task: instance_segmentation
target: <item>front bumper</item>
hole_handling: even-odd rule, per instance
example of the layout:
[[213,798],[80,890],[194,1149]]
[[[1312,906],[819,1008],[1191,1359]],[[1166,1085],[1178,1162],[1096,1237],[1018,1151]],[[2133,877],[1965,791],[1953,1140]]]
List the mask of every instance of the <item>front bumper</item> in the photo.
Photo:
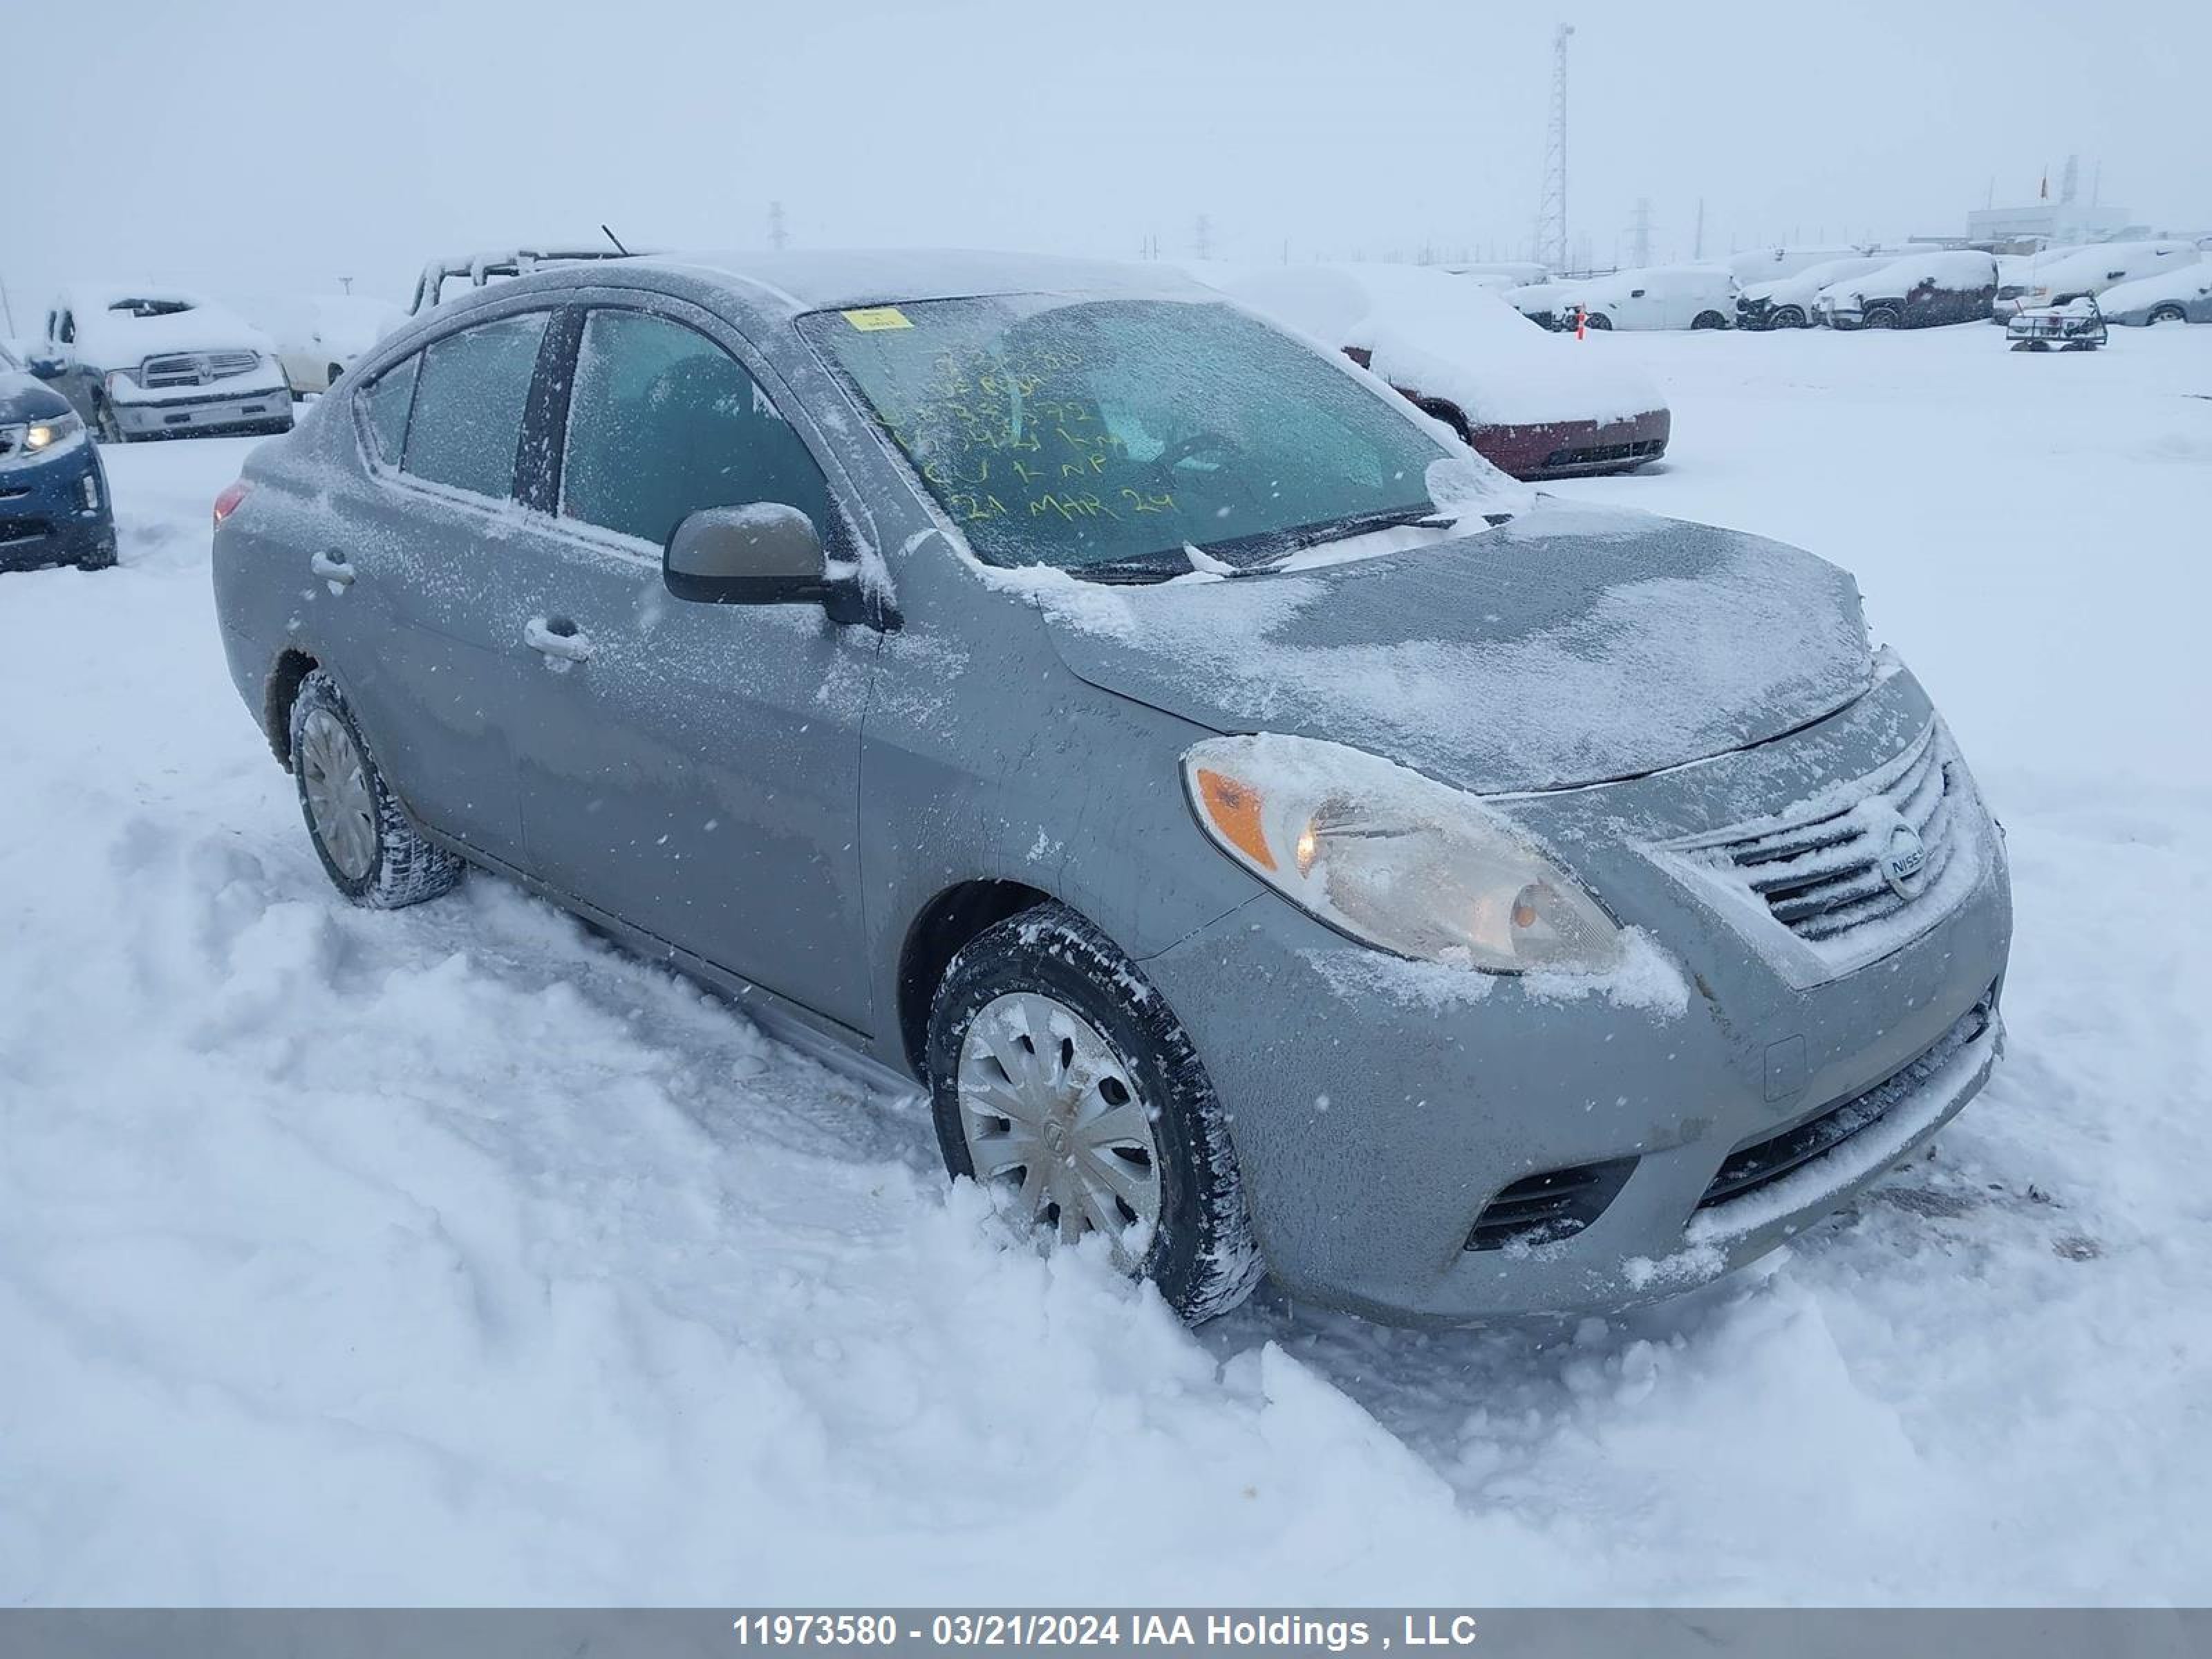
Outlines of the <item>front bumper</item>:
[[[100,568],[116,562],[116,538],[106,477],[94,445],[82,438],[62,452],[47,459],[0,466],[0,569],[26,569],[59,565]],[[86,501],[88,479],[92,503]]]
[[1632,471],[1664,457],[1671,433],[1671,412],[1663,407],[1625,418],[1500,424],[1476,428],[1470,437],[1470,447],[1516,480],[1534,481]]
[[[1634,831],[1638,818],[1681,824],[1690,800],[1797,799],[1807,773],[1843,777],[1927,705],[1906,674],[1795,738],[1635,782],[1514,805],[1615,910],[1679,963],[1672,995],[1661,978],[1577,995],[1552,986],[1401,963],[1351,943],[1267,893],[1143,964],[1188,1027],[1225,1107],[1255,1229],[1273,1274],[1291,1293],[1391,1321],[1449,1322],[1506,1314],[1613,1310],[1702,1284],[1766,1251],[1842,1204],[1923,1144],[1984,1085],[2002,1040],[1996,1004],[2011,933],[2008,887],[1998,836],[1984,836],[1980,872],[1957,902],[1917,937],[1855,971],[1807,986],[1769,964],[1744,927],[1657,873]],[[1481,1242],[1477,1228],[1496,1201],[1554,1174],[1593,1169],[1610,1185],[1595,1218],[1568,1236]]]
[[211,434],[228,431],[261,430],[289,426],[294,416],[289,390],[282,384],[241,392],[232,391],[132,401],[113,398],[109,406],[118,425],[127,437],[184,434]]

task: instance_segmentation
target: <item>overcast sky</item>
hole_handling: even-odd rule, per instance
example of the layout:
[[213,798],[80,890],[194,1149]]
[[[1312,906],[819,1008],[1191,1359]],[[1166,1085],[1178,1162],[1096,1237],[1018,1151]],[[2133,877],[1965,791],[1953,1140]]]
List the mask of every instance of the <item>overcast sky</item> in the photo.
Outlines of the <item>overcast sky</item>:
[[2081,184],[2158,228],[2212,229],[2212,161],[2203,112],[2212,28],[2207,0],[2144,0],[2127,5],[1816,0],[1492,5],[1481,0],[453,0],[441,7],[405,0],[0,0],[0,103],[14,153],[0,200],[0,266],[21,330],[58,282],[82,276],[187,283],[234,295],[335,289],[339,276],[398,300],[430,255],[612,226],[634,246],[759,246],[780,200],[793,246],[977,244],[1134,257],[1152,236],[1170,256],[1192,253],[1203,213],[1217,258],[1527,253],[1539,191],[1554,23],[1571,20],[1569,210],[1571,235],[1603,264],[1626,255],[1637,199],[1649,198],[1654,257],[1689,257],[1701,197],[1707,254],[1767,242],[1962,233],[1969,208],[2027,200],[2078,151]]

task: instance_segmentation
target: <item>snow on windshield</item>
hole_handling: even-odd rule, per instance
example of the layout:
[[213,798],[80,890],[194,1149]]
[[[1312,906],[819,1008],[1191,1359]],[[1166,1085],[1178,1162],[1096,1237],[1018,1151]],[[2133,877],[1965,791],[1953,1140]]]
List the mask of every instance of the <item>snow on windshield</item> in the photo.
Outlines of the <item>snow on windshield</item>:
[[[1138,580],[1169,577],[1194,568],[1188,550],[1240,568],[1281,558],[1307,545],[1434,515],[1427,470],[1454,450],[1334,362],[1228,306],[1157,300],[1056,298],[1030,295],[937,301],[813,314],[805,327],[856,384],[862,396],[981,561],[1003,567],[1040,565]],[[1509,512],[1518,497],[1501,476],[1477,471],[1456,483],[1462,498],[1495,486],[1497,505]]]

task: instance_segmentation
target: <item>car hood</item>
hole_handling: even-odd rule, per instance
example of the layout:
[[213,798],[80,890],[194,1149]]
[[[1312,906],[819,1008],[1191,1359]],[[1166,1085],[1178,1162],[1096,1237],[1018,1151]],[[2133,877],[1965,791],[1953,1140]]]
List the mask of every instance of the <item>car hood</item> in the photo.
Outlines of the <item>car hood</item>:
[[42,420],[69,412],[70,405],[63,396],[41,381],[26,373],[0,370],[0,425]]
[[1222,732],[1271,731],[1341,742],[1394,759],[1478,793],[1556,788],[1633,776],[1752,744],[1807,725],[1854,700],[1871,684],[1871,660],[1858,592],[1850,574],[1802,550],[1738,532],[1640,514],[1565,506],[1550,500],[1502,527],[1383,556],[1242,579],[1184,578],[1146,587],[1105,586],[1048,572],[1025,573],[1062,660],[1083,680]]

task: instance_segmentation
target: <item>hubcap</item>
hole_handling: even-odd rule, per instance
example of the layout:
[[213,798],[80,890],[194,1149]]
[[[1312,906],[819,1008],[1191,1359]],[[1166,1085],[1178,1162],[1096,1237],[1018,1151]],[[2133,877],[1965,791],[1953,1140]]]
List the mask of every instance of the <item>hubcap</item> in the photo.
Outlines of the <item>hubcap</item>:
[[376,848],[374,802],[362,753],[344,724],[326,708],[313,708],[302,720],[300,762],[302,782],[313,828],[331,862],[349,880],[361,880],[372,866]]
[[1090,1231],[1103,1232],[1124,1268],[1133,1267],[1160,1214],[1160,1172],[1152,1114],[1137,1092],[1127,1066],[1095,1027],[1076,1012],[1048,996],[1023,991],[1000,995],[978,1011],[963,1040],[956,1080],[965,1145],[977,1180],[993,1189],[1018,1220],[1050,1225],[1061,1243],[1073,1243]]

